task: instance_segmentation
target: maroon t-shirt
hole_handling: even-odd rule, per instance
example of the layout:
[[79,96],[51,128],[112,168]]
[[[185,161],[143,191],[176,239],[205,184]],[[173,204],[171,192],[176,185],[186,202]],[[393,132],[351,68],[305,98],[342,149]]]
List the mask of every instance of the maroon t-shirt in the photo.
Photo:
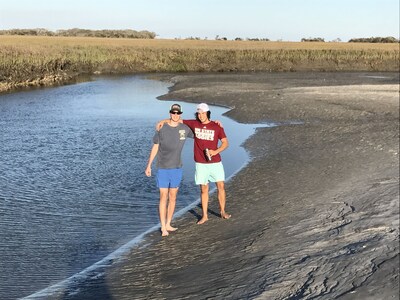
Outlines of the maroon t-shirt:
[[194,133],[194,158],[195,162],[200,163],[213,163],[220,162],[221,158],[220,154],[213,156],[211,161],[207,161],[205,156],[204,151],[207,148],[211,150],[216,150],[218,147],[218,143],[220,139],[227,138],[223,128],[218,125],[212,121],[207,124],[203,124],[199,121],[195,120],[183,120],[183,123],[190,127]]

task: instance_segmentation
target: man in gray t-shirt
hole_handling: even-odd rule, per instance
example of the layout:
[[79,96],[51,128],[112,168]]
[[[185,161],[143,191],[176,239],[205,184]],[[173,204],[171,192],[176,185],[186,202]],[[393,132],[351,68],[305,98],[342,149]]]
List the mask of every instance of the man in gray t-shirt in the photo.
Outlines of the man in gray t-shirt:
[[175,231],[177,228],[171,226],[172,217],[175,209],[176,199],[183,172],[182,168],[181,153],[187,137],[193,138],[193,133],[188,126],[179,122],[182,112],[180,104],[173,104],[170,109],[170,119],[160,130],[156,132],[153,138],[153,143],[145,173],[149,178],[151,175],[151,165],[157,155],[157,172],[156,176],[157,186],[159,187],[160,195],[159,213],[160,219],[162,236],[168,236],[170,231]]

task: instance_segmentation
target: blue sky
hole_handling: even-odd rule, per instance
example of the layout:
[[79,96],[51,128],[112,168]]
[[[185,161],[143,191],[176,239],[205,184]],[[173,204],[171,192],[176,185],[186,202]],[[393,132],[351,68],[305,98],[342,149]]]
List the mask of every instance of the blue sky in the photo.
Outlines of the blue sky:
[[299,41],[303,38],[320,37],[328,41],[339,38],[344,42],[352,38],[393,36],[399,39],[399,0],[233,0],[104,0],[0,0],[0,29],[25,28],[44,28],[51,30],[76,28],[93,29],[121,29],[148,30],[156,33],[158,38],[180,38],[195,37],[213,39],[217,36],[231,39],[240,38],[267,38],[271,40]]

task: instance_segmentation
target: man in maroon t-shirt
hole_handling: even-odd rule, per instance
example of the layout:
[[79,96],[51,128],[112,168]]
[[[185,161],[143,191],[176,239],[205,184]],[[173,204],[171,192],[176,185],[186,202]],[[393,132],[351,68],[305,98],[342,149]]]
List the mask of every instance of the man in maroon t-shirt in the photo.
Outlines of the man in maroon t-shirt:
[[[225,186],[224,188],[225,174],[221,159],[220,153],[228,147],[229,143],[223,128],[213,121],[210,120],[211,113],[206,103],[202,103],[197,106],[196,115],[196,120],[183,120],[183,123],[190,127],[194,133],[194,158],[196,167],[195,176],[196,185],[200,185],[201,191],[201,200],[203,216],[196,224],[203,224],[208,220],[209,182],[215,182],[218,190],[218,196],[221,218],[228,219],[232,216],[225,211],[226,199]],[[159,128],[166,121],[161,121],[157,127]],[[218,146],[220,140],[222,143]]]
[[[220,206],[220,211],[222,219],[228,219],[232,216],[225,212],[226,199],[225,186],[224,188],[225,174],[221,159],[220,153],[228,147],[229,143],[223,128],[214,122],[210,120],[211,113],[207,104],[202,103],[197,106],[196,116],[196,120],[183,120],[183,123],[190,127],[194,133],[194,158],[196,167],[195,180],[196,184],[201,186],[201,200],[203,215],[197,224],[202,224],[208,220],[209,182],[215,182],[218,190],[218,198]],[[221,141],[221,145],[218,146],[219,141]]]

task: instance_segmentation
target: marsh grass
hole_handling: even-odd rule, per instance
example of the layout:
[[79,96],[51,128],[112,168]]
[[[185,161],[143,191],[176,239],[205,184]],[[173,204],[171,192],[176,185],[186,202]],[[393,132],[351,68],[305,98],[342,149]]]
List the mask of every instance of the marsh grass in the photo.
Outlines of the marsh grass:
[[51,84],[58,81],[64,81],[80,74],[114,73],[116,74],[154,72],[224,72],[235,71],[239,72],[252,71],[399,71],[399,44],[393,44],[286,42],[234,41],[166,40],[148,40],[51,37],[0,36],[0,90],[6,90],[21,86],[44,84]]

